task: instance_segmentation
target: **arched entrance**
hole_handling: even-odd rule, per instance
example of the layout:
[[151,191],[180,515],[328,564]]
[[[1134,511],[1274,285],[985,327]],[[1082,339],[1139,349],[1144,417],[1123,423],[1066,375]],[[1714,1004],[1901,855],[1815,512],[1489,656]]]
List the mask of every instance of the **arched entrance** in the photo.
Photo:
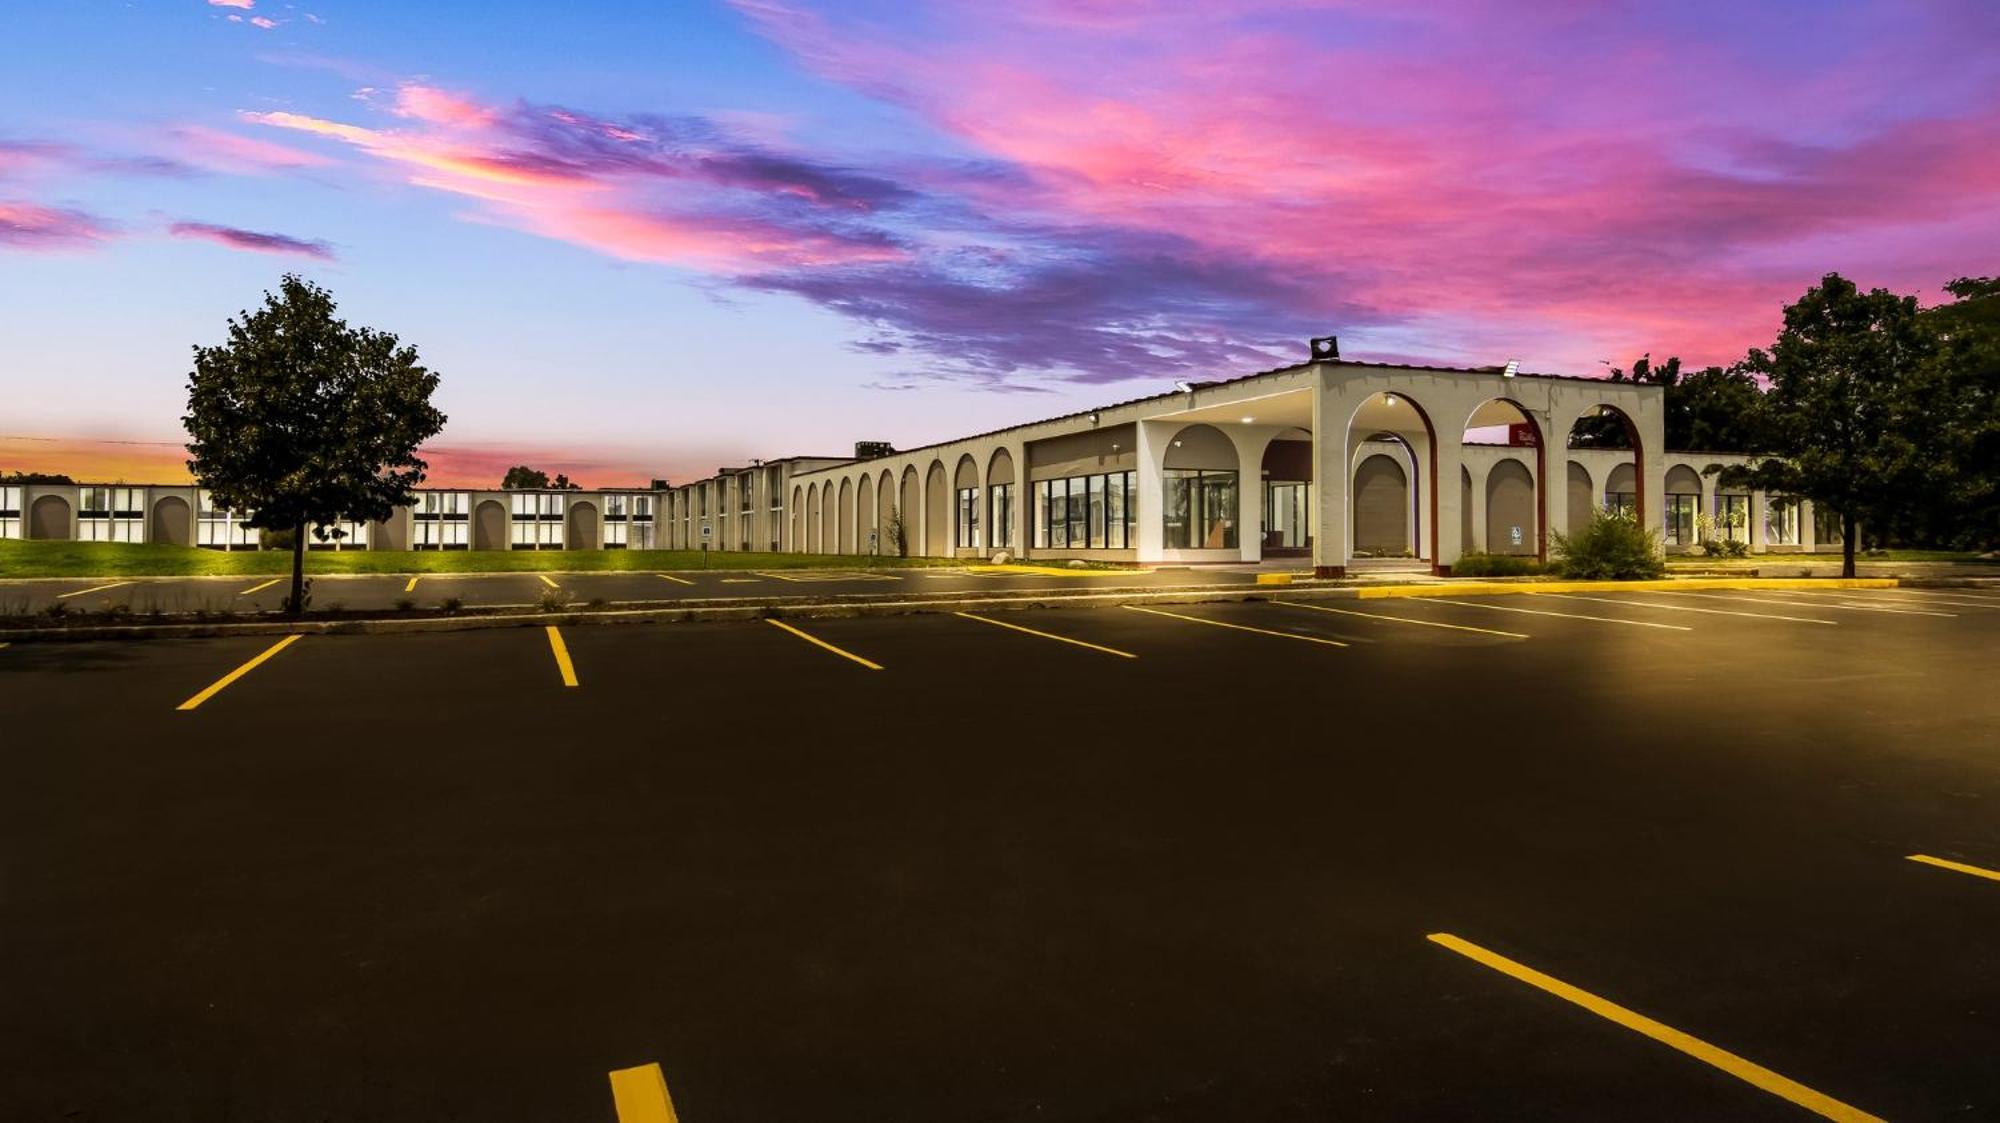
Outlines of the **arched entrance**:
[[27,531],[27,538],[41,540],[69,540],[72,535],[71,506],[65,498],[54,495],[44,495],[35,499],[30,507]]
[[599,548],[599,514],[595,505],[587,501],[578,501],[571,505],[566,514],[566,548],[580,550],[594,550]]
[[922,509],[922,482],[917,468],[913,464],[905,469],[901,483],[898,516],[901,538],[898,544],[900,552],[906,555],[921,553],[923,545],[920,535],[919,517]]
[[1240,551],[1240,463],[1234,442],[1213,425],[1199,423],[1186,426],[1173,434],[1164,451],[1162,489],[1163,547],[1167,550]]
[[1264,516],[1261,554],[1265,557],[1310,557],[1313,545],[1311,499],[1313,476],[1313,449],[1311,433],[1304,428],[1291,428],[1277,433],[1265,447],[1260,468]]
[[874,475],[861,476],[857,490],[855,535],[854,540],[857,552],[864,554],[873,554],[879,551],[877,532],[876,490]]
[[[1515,400],[1498,397],[1479,404],[1467,418],[1462,438],[1466,446],[1484,445],[1516,450],[1496,460],[1478,497],[1486,513],[1480,521],[1469,511],[1465,514],[1466,526],[1476,526],[1484,535],[1484,549],[1492,553],[1536,556],[1546,561],[1549,493],[1548,485],[1547,440],[1538,422]],[[1474,539],[1468,534],[1460,547],[1468,553],[1474,549]]]
[[[1346,428],[1350,481],[1348,559],[1400,557],[1427,563],[1435,572],[1438,551],[1437,434],[1426,409],[1402,392],[1383,391],[1371,395],[1357,407]],[[1401,497],[1402,510],[1394,521],[1383,507],[1392,495]],[[1392,524],[1403,527],[1404,545],[1396,547],[1390,537]],[[1367,568],[1400,568],[1413,563],[1377,562]],[[1368,464],[1379,455],[1388,464]],[[1363,536],[1364,511],[1369,524]],[[1369,478],[1360,478],[1365,466]]]
[[479,503],[474,515],[472,548],[478,550],[500,550],[509,548],[509,521],[507,509],[499,501],[488,499]]
[[802,533],[805,505],[804,489],[795,486],[790,507],[790,545],[793,552],[807,552],[807,543]]
[[840,545],[840,535],[838,521],[839,498],[836,492],[834,482],[829,480],[821,484],[821,524],[819,532],[819,542],[823,553],[837,553]]
[[951,508],[952,532],[952,545],[955,550],[983,549],[984,545],[984,521],[980,515],[982,489],[979,467],[970,454],[964,454],[954,469],[954,485]]
[[941,462],[934,460],[928,471],[925,486],[925,555],[935,557],[948,556],[950,552],[949,489],[946,471]]
[[[1630,453],[1620,457],[1618,467],[1631,467],[1629,479],[1620,480],[1621,484],[1629,483],[1629,490],[1613,492],[1609,485],[1617,474],[1617,466],[1606,472],[1605,495],[1619,495],[1618,509],[1644,526],[1651,527],[1651,504],[1644,487],[1642,440],[1637,426],[1630,417],[1616,406],[1601,404],[1578,417],[1571,427],[1567,442],[1568,448],[1575,450],[1596,449]],[[1575,533],[1590,521],[1587,514],[1582,523],[1577,522],[1573,495],[1570,532]],[[1593,513],[1601,498],[1593,492],[1591,496]]]
[[161,499],[154,505],[151,522],[149,541],[168,545],[185,546],[191,545],[190,532],[190,507],[185,500],[177,496],[168,496]]
[[986,482],[987,545],[989,551],[1009,550],[1017,554],[1021,552],[1015,539],[1016,507],[1022,497],[1016,496],[1016,468],[1009,449],[1002,448],[995,451],[987,465]]
[[837,521],[837,552],[845,555],[855,553],[854,526],[854,494],[851,480],[844,478],[839,483]]

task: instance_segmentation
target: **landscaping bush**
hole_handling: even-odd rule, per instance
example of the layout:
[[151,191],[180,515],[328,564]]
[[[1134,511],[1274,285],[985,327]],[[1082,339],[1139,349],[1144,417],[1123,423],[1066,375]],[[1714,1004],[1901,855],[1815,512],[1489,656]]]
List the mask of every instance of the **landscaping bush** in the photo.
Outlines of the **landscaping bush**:
[[1533,556],[1506,555],[1483,553],[1463,554],[1451,567],[1453,577],[1506,577],[1539,575],[1547,572],[1547,567]]
[[1555,551],[1560,557],[1555,570],[1565,577],[1586,580],[1623,580],[1657,578],[1664,575],[1665,566],[1654,531],[1640,525],[1632,517],[1612,511],[1599,511],[1588,525],[1572,534],[1555,536]]
[[1740,540],[1730,538],[1705,540],[1700,544],[1705,556],[1719,558],[1744,558],[1748,552],[1748,544]]

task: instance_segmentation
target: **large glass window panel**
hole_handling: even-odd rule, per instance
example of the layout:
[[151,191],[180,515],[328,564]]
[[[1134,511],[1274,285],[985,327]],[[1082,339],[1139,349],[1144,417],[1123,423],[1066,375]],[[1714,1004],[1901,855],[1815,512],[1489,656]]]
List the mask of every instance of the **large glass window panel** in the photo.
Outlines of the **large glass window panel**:
[[1716,509],[1715,518],[1718,537],[1726,540],[1744,542],[1749,542],[1749,512],[1750,496],[1741,494],[1717,494],[1716,499]]
[[1794,497],[1770,497],[1766,505],[1766,545],[1799,545],[1799,504]]
[[1695,523],[1699,502],[1698,494],[1682,493],[1669,493],[1666,497],[1663,532],[1665,545],[1690,546],[1695,545]]
[[1192,547],[1194,539],[1193,527],[1196,516],[1199,472],[1173,469],[1167,469],[1163,481],[1163,518],[1164,546],[1169,549],[1187,549]]

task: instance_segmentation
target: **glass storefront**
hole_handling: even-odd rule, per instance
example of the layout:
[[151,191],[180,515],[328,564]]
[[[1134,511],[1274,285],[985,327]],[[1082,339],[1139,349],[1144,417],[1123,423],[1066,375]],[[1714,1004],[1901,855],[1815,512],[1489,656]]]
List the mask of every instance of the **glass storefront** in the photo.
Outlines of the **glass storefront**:
[[1310,483],[1296,481],[1267,481],[1265,485],[1264,526],[1264,546],[1268,549],[1304,549],[1310,547]]
[[1238,474],[1234,471],[1218,471],[1202,469],[1166,469],[1163,500],[1164,546],[1169,549],[1232,549],[1238,547]]

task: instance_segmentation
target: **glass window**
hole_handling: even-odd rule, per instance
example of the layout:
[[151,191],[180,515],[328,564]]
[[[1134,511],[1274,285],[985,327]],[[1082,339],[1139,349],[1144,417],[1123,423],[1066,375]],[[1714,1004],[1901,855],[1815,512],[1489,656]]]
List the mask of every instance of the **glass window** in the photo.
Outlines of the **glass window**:
[[1842,519],[1837,511],[1823,503],[1814,502],[1814,533],[1816,545],[1837,545],[1843,541],[1843,532]]
[[1743,542],[1749,542],[1749,496],[1742,494],[1717,494],[1715,520],[1717,535],[1724,540]]
[[144,489],[125,487],[86,487],[81,489],[78,517],[78,541],[144,542]]
[[511,494],[512,512],[511,546],[515,549],[561,549],[564,544],[563,510],[565,495],[558,493],[516,493]]
[[469,527],[470,493],[427,491],[418,494],[412,509],[411,549],[465,550],[469,545]]
[[[1133,508],[1131,472],[1121,472],[1038,481],[1034,485],[1034,544],[1039,547],[1066,549],[1126,549],[1132,540],[1131,525]],[[1006,529],[1007,541],[1011,541],[1012,500],[1006,485],[995,485],[995,520],[999,520],[1003,493],[1008,525]]]
[[233,511],[215,506],[210,491],[200,490],[197,494],[197,546],[222,550],[259,548],[260,542],[259,531],[244,524],[252,513]]
[[368,526],[364,521],[342,520],[329,525],[315,524],[308,528],[307,546],[309,550],[351,550],[368,548]]
[[1637,518],[1636,494],[1632,492],[1606,492],[1604,511],[1628,518]]
[[1696,518],[1699,506],[1699,495],[1688,493],[1667,493],[1664,513],[1664,541],[1666,545],[1691,546],[1696,545]]
[[991,543],[995,549],[1010,548],[1013,544],[1012,484],[998,484],[989,488],[991,510],[989,520]]
[[1238,546],[1238,493],[1237,472],[1231,471],[1168,469],[1165,474],[1165,499],[1163,510],[1164,545],[1171,549],[1229,549]]
[[23,488],[16,486],[0,486],[0,538],[8,538],[17,539],[23,537],[22,516]]
[[1799,506],[1797,498],[1773,496],[1767,499],[1765,511],[1766,515],[1765,539],[1767,545],[1799,545]]
[[958,488],[955,535],[954,542],[958,548],[982,549],[979,514],[980,488]]

